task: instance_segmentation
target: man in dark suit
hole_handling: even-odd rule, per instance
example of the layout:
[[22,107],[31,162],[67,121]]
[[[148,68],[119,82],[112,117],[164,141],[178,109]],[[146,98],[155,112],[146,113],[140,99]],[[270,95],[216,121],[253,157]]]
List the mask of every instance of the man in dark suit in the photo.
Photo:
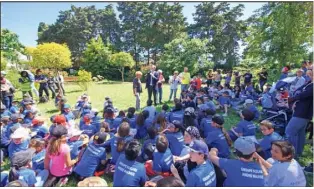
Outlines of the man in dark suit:
[[156,95],[157,91],[156,88],[156,84],[158,80],[159,77],[158,72],[154,71],[156,70],[156,66],[155,65],[151,65],[151,68],[149,72],[147,73],[146,78],[146,88],[148,91],[148,100],[151,100],[152,93],[154,97],[154,104],[155,106],[157,105],[156,101],[157,103]]

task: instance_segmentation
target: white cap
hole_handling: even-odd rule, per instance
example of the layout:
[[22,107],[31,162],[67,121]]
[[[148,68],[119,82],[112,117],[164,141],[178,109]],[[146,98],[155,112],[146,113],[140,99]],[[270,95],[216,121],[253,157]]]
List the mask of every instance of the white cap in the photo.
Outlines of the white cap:
[[73,128],[75,129],[70,129],[67,136],[70,138],[72,137],[81,135],[81,134],[84,132],[80,130]]
[[25,128],[21,127],[17,129],[14,131],[14,132],[11,136],[12,140],[13,139],[23,138],[28,136],[28,132]]
[[246,99],[244,105],[245,106],[248,104],[253,104],[253,100],[251,99]]
[[159,69],[158,72],[161,73],[162,73],[162,70]]

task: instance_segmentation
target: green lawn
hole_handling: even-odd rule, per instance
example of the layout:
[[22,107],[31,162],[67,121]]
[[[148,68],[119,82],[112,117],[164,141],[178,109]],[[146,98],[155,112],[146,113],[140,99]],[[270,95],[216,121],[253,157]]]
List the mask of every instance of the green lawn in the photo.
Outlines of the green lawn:
[[[82,91],[78,85],[74,83],[69,83],[65,85],[66,95],[69,104],[73,107],[75,104],[79,96],[85,92],[91,97],[92,107],[102,111],[105,98],[107,96],[111,97],[113,101],[114,106],[121,110],[126,110],[130,107],[135,106],[135,98],[132,92],[132,83],[119,83],[115,82],[110,84],[106,83],[93,83],[89,86],[87,91]],[[44,104],[39,104],[37,105],[41,112],[43,116],[47,117],[49,121],[49,117],[57,113],[58,113],[54,105],[54,100]],[[229,129],[237,123],[240,119],[236,112],[231,110],[228,117],[225,118],[225,128]],[[301,166],[306,166],[309,162],[313,162],[313,155],[310,149],[310,145],[306,145],[303,156],[300,159]],[[163,92],[163,102],[168,101],[169,95],[170,94],[169,85],[164,85]],[[141,107],[144,107],[146,105],[147,97],[147,93],[145,89],[143,89],[144,91],[141,96]],[[313,186],[313,175],[307,175],[308,186]],[[76,186],[78,182],[71,178],[66,186]],[[112,183],[112,178],[105,178],[111,187]],[[6,164],[3,166],[7,169],[9,168],[8,164],[8,160],[5,160]],[[158,105],[156,109],[160,111],[162,105]],[[173,106],[172,102],[167,102],[169,106]],[[18,95],[17,93],[17,98],[21,98],[20,91]],[[179,95],[179,90],[177,95]]]

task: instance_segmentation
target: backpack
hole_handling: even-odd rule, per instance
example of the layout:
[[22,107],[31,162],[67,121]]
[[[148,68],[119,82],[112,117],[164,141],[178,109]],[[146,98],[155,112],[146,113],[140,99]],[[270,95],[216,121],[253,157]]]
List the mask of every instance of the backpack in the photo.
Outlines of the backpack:
[[42,103],[47,103],[48,101],[48,97],[46,96],[42,96],[41,98],[40,96],[39,102]]

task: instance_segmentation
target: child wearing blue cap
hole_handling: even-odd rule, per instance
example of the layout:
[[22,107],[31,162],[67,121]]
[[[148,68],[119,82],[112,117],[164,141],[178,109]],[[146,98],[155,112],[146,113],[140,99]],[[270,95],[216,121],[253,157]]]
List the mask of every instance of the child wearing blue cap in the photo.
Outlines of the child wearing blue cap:
[[98,129],[96,125],[92,123],[91,115],[89,114],[88,114],[83,117],[83,122],[84,123],[80,124],[80,130],[84,132],[82,133],[85,134],[90,138],[96,133],[98,132]]
[[264,187],[264,177],[262,169],[258,163],[254,162],[253,156],[256,151],[255,143],[251,140],[243,137],[239,137],[234,143],[235,152],[239,159],[227,159],[218,157],[218,148],[212,148],[209,154],[209,159],[216,165],[220,168],[225,171],[226,175],[226,179],[223,186],[226,187]]
[[167,124],[167,129],[165,130],[164,131],[167,138],[169,142],[169,147],[173,155],[178,156],[182,156],[187,154],[182,154],[184,147],[185,147],[184,142],[184,138],[181,130],[182,128],[182,126],[180,122],[178,121],[173,121],[173,123],[171,123]]
[[65,104],[63,108],[64,111],[63,114],[65,117],[67,122],[68,122],[75,119],[75,117],[71,110],[71,106],[69,104]]
[[181,103],[180,102],[176,102],[178,103],[175,103],[175,106],[171,113],[170,112],[169,118],[169,122],[171,123],[175,120],[179,121],[182,125],[183,123],[184,111]]
[[[189,187],[212,187],[216,186],[216,176],[213,164],[209,161],[208,160],[208,148],[207,146],[203,141],[199,140],[194,140],[190,146],[190,159],[191,161],[196,163],[197,165],[189,174],[187,178],[186,185],[184,186]],[[176,168],[172,165],[171,170],[175,177],[179,179],[181,179]]]

